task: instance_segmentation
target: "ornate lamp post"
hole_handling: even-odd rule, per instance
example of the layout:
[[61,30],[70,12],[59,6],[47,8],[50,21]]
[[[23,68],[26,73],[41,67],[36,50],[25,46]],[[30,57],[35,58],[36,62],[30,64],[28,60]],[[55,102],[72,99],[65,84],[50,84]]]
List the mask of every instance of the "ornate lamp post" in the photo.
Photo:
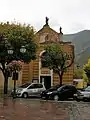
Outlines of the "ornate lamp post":
[[[16,98],[16,80],[18,80],[17,65],[14,65],[14,70],[13,75],[14,85],[13,94],[13,98]],[[25,53],[26,51],[26,50],[25,46],[21,46],[20,51],[21,53]],[[10,48],[6,51],[8,51],[8,54],[12,55],[14,51],[13,52],[13,48]]]

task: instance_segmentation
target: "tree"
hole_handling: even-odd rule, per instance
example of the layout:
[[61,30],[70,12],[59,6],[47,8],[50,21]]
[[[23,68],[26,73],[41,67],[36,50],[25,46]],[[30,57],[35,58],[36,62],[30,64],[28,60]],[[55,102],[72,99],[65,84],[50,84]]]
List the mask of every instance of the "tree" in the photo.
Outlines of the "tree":
[[[0,69],[2,72],[4,76],[4,93],[7,94],[8,79],[9,73],[6,66],[11,62],[14,60],[15,60],[19,61],[18,60],[28,63],[32,60],[35,59],[36,55],[36,49],[37,47],[35,43],[35,31],[33,27],[29,25],[24,25],[12,23],[13,24],[9,24],[9,22],[5,23],[1,23],[0,26],[0,62],[1,66],[0,64]],[[26,49],[26,52],[21,54],[20,49],[23,45]],[[13,54],[9,55],[8,53],[8,49],[13,49]]]
[[88,82],[88,78],[85,72],[83,72],[83,79],[87,84]]
[[60,85],[62,85],[62,78],[65,71],[67,71],[68,68],[73,64],[74,60],[74,56],[71,54],[69,54],[63,50],[64,49],[60,47],[60,43],[59,45],[57,44],[49,44],[51,45],[47,45],[45,48],[45,52],[44,56],[41,57],[42,61],[45,65],[43,65],[49,68],[49,69],[53,69],[53,71],[57,73],[59,75],[60,81]]
[[85,72],[90,74],[90,63],[88,63],[84,65],[83,68]]
[[85,71],[81,68],[78,66],[74,68],[74,73],[73,78],[76,79],[83,79],[84,81],[84,83],[88,83],[88,78]]
[[82,79],[83,77],[83,73],[84,73],[83,69],[79,68],[75,68],[74,71],[74,73],[73,78],[76,79]]
[[84,69],[86,76],[87,74],[88,80],[89,85],[90,83],[90,61],[89,59],[88,63],[83,66],[83,71]]

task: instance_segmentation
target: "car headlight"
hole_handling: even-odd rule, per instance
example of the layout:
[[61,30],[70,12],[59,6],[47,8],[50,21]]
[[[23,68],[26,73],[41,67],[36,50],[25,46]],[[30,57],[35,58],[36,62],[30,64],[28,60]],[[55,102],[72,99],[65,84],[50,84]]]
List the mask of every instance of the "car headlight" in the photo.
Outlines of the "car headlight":
[[52,92],[48,92],[47,94],[50,95],[48,94],[52,94]]
[[[11,91],[14,92],[14,89]],[[17,90],[16,91],[17,93]]]
[[86,94],[84,94],[84,97],[90,97],[90,95]]
[[22,90],[17,90],[16,92],[20,93]]

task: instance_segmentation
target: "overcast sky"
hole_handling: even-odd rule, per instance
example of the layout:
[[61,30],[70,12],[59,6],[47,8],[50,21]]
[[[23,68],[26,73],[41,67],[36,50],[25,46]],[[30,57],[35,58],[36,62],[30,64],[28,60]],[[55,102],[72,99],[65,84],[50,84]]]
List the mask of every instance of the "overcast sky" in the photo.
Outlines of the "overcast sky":
[[1,0],[0,3],[0,22],[13,21],[14,21],[14,19],[18,22],[22,23],[26,23],[30,24],[35,27],[36,30],[38,30],[42,28],[45,23],[45,17],[47,16],[49,19],[49,25],[58,32],[59,32],[59,28],[61,25],[63,33],[66,34],[75,33],[82,30],[86,29],[90,29],[90,0]]

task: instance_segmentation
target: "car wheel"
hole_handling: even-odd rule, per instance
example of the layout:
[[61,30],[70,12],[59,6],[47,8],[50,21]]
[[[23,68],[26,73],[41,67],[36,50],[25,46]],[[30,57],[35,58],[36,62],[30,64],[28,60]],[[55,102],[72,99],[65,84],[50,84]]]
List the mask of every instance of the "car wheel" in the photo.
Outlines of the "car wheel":
[[40,98],[43,99],[43,97],[44,96],[40,95]]
[[87,98],[83,98],[84,103],[85,102],[89,100]]
[[55,95],[54,98],[55,101],[58,101],[59,100],[59,96],[57,95]]
[[80,99],[76,98],[75,100],[78,102],[80,102]]
[[28,97],[28,93],[23,93],[22,97],[23,95],[23,98],[27,98]]

